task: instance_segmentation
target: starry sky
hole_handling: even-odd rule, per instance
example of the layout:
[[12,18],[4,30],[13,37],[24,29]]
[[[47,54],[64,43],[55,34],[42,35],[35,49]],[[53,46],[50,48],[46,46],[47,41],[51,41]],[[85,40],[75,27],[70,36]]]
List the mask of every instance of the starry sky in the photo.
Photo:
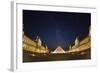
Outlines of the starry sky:
[[89,28],[91,24],[91,14],[89,13],[83,13],[67,12],[62,12],[58,11],[60,12],[52,11],[44,11],[28,10],[23,10],[23,30],[25,34],[26,35],[33,40],[36,39],[36,38],[38,35],[43,43],[43,45],[47,45],[49,49],[49,50],[53,50],[59,46],[60,46],[66,50],[69,45],[73,43],[74,43],[75,38],[78,36],[80,40],[81,40],[88,35],[89,31]]

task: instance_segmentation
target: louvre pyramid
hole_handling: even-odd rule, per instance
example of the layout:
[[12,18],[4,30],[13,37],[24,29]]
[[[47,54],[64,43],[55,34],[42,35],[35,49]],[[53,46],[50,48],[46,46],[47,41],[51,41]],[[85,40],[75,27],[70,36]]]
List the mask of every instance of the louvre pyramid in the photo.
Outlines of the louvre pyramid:
[[65,52],[61,46],[59,46],[51,53],[65,53]]

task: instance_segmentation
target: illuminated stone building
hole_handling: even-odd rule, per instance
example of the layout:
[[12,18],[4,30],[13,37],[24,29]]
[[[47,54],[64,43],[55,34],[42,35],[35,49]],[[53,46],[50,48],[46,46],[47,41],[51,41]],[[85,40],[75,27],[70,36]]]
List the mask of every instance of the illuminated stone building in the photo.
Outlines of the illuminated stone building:
[[23,50],[28,51],[34,53],[48,53],[49,51],[47,47],[46,45],[46,47],[42,46],[42,40],[41,42],[40,38],[37,38],[35,41],[30,39],[30,38],[25,35],[23,35]]
[[[84,39],[80,41],[77,39],[76,38],[75,43],[72,47],[73,48],[68,49],[70,50],[66,52],[77,52],[87,50],[91,48],[91,44],[90,35],[88,35],[88,36],[84,38]],[[76,40],[77,40],[77,41],[76,42]]]

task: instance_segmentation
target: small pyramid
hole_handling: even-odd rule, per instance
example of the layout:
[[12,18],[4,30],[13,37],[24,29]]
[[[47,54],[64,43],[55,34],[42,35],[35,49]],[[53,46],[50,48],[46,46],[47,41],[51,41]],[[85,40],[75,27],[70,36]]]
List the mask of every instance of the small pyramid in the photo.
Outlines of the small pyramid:
[[65,53],[65,52],[61,46],[59,46],[54,50],[55,51],[51,53]]

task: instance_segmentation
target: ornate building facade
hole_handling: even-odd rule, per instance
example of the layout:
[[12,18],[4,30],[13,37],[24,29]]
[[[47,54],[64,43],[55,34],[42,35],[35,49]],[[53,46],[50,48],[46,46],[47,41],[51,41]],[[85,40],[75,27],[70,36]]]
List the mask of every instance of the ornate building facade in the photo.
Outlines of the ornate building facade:
[[49,51],[47,47],[46,45],[46,47],[42,46],[42,42],[40,38],[36,38],[36,40],[34,40],[34,41],[30,39],[30,38],[25,35],[23,35],[23,50],[28,51],[34,53],[48,53]]
[[76,38],[75,43],[72,47],[71,46],[68,52],[67,50],[68,53],[73,52],[78,52],[90,49],[91,47],[91,42],[90,38],[91,38],[89,34],[88,36],[84,38],[84,39],[80,41],[80,40]]

